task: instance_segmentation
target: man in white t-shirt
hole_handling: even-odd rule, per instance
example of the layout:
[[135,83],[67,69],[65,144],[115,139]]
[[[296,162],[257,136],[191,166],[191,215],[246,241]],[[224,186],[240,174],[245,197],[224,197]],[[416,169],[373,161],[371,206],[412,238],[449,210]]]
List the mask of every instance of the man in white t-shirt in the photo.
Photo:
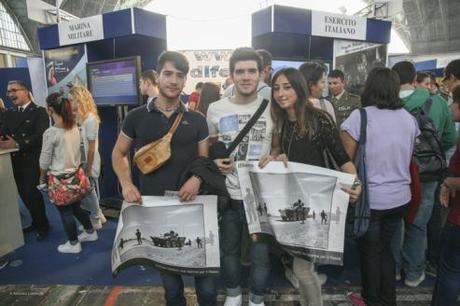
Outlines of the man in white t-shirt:
[[[243,227],[247,225],[246,216],[242,199],[247,195],[242,194],[235,166],[235,161],[248,160],[258,160],[262,156],[269,154],[271,144],[273,124],[270,114],[270,106],[268,105],[260,117],[238,146],[232,153],[230,158],[216,159],[215,162],[219,168],[226,176],[226,184],[230,197],[230,205],[221,212],[222,220],[222,247],[223,253],[222,266],[227,295],[224,306],[242,306],[240,257],[241,251],[241,234]],[[252,48],[240,48],[235,50],[230,59],[230,73],[234,83],[234,95],[210,104],[207,114],[211,143],[217,140],[229,144],[233,141],[262,103],[263,99],[257,92],[262,63],[261,58]],[[250,292],[250,305],[264,305],[263,298],[270,272],[269,247],[268,239],[261,234],[252,234],[251,255]]]

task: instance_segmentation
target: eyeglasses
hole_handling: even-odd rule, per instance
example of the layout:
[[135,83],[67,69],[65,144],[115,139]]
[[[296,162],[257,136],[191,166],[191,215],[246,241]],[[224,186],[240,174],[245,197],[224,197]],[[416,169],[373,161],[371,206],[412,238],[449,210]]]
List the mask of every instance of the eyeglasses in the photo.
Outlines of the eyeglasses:
[[12,88],[14,89],[7,90],[7,95],[11,94],[12,93],[17,93],[15,92],[26,90],[23,88]]

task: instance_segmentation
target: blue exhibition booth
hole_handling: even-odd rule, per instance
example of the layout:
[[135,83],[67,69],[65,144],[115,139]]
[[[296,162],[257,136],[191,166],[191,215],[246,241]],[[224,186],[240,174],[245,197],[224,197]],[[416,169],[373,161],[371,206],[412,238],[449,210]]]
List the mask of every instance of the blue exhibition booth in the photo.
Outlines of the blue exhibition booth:
[[[43,51],[47,75],[49,92],[61,82],[58,76],[55,80],[50,70],[55,70],[57,76],[60,71],[67,75],[61,80],[64,85],[58,88],[66,90],[67,81],[71,79],[74,84],[86,78],[89,84],[92,79],[100,80],[89,87],[94,96],[94,91],[99,91],[100,95],[95,99],[101,119],[99,139],[99,149],[103,163],[103,173],[100,183],[100,193],[102,199],[111,199],[120,198],[121,193],[118,187],[118,182],[111,165],[111,153],[124,117],[129,110],[141,102],[138,92],[138,79],[141,72],[148,69],[155,69],[157,57],[167,48],[166,37],[166,16],[136,8],[132,8],[48,26],[38,29],[38,35],[40,47]],[[137,99],[125,102],[117,100],[117,92],[124,86],[132,88]],[[113,68],[112,72],[118,69],[120,73],[112,75],[99,75],[93,76],[87,73],[87,67],[92,67],[94,62],[101,64],[95,68],[96,73],[103,73],[103,69]],[[80,54],[74,64],[64,68],[62,63],[69,60],[59,55],[65,50]],[[119,67],[127,64],[132,58],[137,65],[131,67]],[[69,70],[76,70],[80,65],[81,71],[77,71],[72,75]],[[116,81],[115,85],[108,84],[108,80]],[[48,54],[56,56],[50,60]]]

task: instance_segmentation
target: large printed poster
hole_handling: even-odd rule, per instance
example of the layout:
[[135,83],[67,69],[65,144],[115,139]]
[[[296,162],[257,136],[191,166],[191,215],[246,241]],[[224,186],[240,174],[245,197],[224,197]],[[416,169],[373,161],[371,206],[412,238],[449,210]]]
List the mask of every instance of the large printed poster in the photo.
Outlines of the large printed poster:
[[44,52],[44,57],[46,77],[48,90],[48,95],[55,92],[68,93],[70,85],[86,86],[87,84],[86,69],[87,57],[84,45],[77,45],[63,48],[46,50]]
[[214,274],[219,272],[220,266],[219,243],[219,237],[217,219],[217,196],[198,196],[193,202],[181,203],[177,197],[144,196],[142,205],[123,203],[112,251],[112,271],[115,276],[125,267],[137,264],[145,264],[152,265],[159,269],[172,273],[196,275]]
[[345,226],[349,197],[341,188],[346,187],[350,188],[354,180],[354,175],[299,163],[289,162],[287,168],[280,162],[272,162],[262,169],[258,168],[258,162],[237,162],[237,169],[250,233],[264,232],[275,236],[277,242],[292,254],[310,259],[317,263],[342,265],[343,255]]
[[347,83],[347,90],[357,94],[361,94],[368,74],[374,67],[385,67],[387,59],[387,44],[379,44],[367,43],[355,41],[335,40],[334,43],[334,67],[344,72]]

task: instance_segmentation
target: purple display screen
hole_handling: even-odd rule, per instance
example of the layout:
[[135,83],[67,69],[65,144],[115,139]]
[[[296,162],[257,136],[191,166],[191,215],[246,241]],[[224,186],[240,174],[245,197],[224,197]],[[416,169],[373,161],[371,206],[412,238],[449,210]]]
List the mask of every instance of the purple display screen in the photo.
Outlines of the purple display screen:
[[97,105],[115,105],[138,104],[139,102],[138,84],[139,74],[139,64],[137,58],[131,58],[127,59],[121,59],[110,61],[88,63],[87,67],[88,81],[89,88]]

